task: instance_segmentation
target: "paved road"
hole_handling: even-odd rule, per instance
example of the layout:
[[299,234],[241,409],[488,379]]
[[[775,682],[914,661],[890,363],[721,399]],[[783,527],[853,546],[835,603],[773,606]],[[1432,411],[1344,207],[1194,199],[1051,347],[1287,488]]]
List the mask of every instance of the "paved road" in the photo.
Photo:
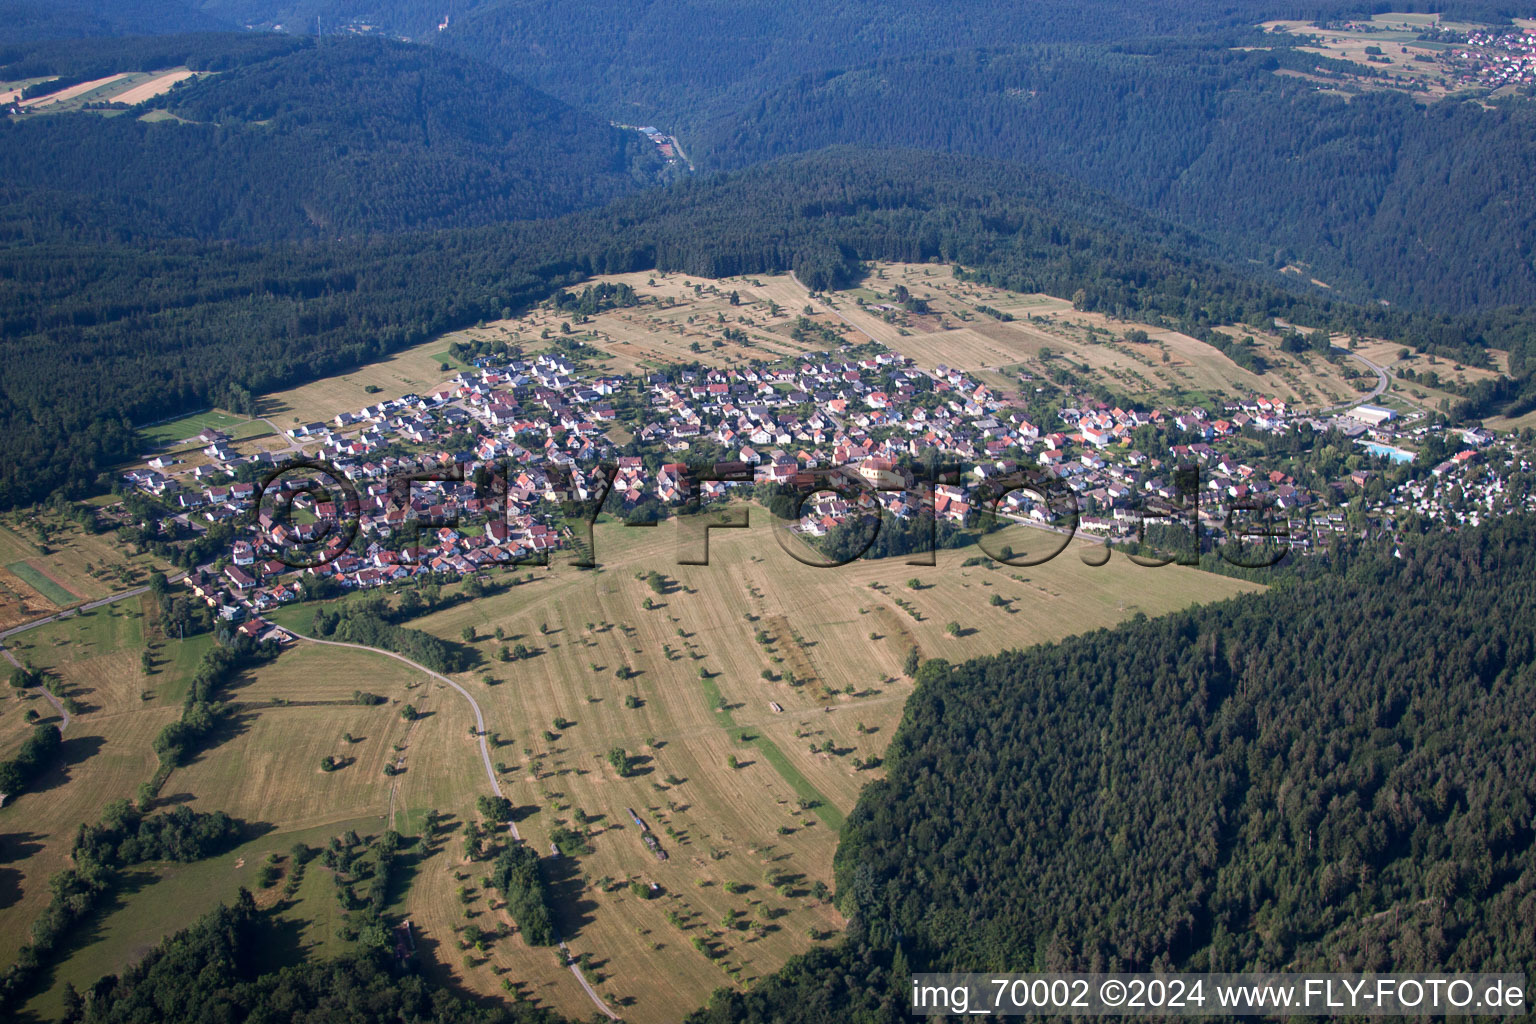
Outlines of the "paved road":
[[[75,616],[82,610],[88,611],[148,592],[150,588],[144,585],[89,602],[0,631],[0,653],[14,667],[22,667],[20,662],[4,643],[13,636],[55,622]],[[58,698],[39,685],[38,691],[54,708],[61,717],[59,728],[62,733],[71,722],[71,717]],[[167,578],[168,582],[177,582],[187,574],[181,572]]]
[[[323,645],[356,649],[388,657],[405,664],[429,677],[454,689],[467,700],[474,714],[478,741],[485,771],[493,792],[499,797],[504,796],[490,757],[483,714],[479,704],[471,693],[455,681],[395,652],[353,643],[320,639],[296,634],[301,641]],[[589,983],[574,960],[565,942],[562,938],[557,940],[560,948],[566,957],[570,971],[597,1008],[612,1020],[620,1019]],[[522,840],[514,823],[508,822],[508,829],[514,840]]]
[[1333,352],[1346,354],[1363,364],[1377,375],[1378,382],[1374,389],[1364,395],[1358,395],[1343,403],[1321,410],[1320,415],[1336,413],[1372,400],[1384,394],[1389,387],[1391,378],[1386,369],[1361,355],[1349,350],[1334,347]]

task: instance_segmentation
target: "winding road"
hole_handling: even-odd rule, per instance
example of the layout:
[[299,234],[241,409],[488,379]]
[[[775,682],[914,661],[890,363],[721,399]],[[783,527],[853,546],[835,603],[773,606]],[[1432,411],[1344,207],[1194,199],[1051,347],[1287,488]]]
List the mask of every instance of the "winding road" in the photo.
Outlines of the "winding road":
[[1384,394],[1390,386],[1390,376],[1385,368],[1355,352],[1335,346],[1331,351],[1346,355],[1360,362],[1377,375],[1378,382],[1374,389],[1365,394],[1355,396],[1343,403],[1320,410],[1320,414],[1331,414],[1368,402]]
[[[476,734],[485,771],[493,791],[499,798],[504,796],[490,756],[483,713],[477,701],[471,693],[456,681],[397,653],[383,649],[348,642],[323,640],[294,633],[300,641],[321,645],[354,649],[392,658],[457,691],[469,704],[474,714],[476,725]],[[570,971],[597,1008],[613,1021],[620,1019],[590,984],[582,973],[563,938],[557,938],[558,944],[564,954]],[[514,840],[522,841],[514,822],[508,822],[508,830]]]

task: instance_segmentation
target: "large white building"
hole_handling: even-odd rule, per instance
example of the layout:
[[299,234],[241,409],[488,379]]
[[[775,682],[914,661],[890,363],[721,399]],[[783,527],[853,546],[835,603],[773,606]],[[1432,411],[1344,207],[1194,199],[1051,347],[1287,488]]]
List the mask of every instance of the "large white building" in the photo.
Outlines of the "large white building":
[[1371,427],[1375,427],[1396,418],[1397,413],[1393,410],[1374,405],[1364,404],[1349,411],[1346,415],[1350,418],[1366,424]]

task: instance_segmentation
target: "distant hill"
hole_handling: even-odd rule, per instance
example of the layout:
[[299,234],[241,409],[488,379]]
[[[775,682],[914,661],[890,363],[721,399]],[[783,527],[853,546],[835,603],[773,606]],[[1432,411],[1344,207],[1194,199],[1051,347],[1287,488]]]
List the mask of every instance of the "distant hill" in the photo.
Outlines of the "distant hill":
[[0,0],[0,45],[49,39],[72,39],[96,36],[114,36],[216,31],[230,27],[229,23],[196,7],[195,3],[175,0],[31,0]]
[[1536,174],[1536,105],[1519,97],[1496,102],[1450,98],[1427,107],[1398,92],[1328,95],[1313,82],[1278,72],[1311,70],[1321,58],[1297,51],[1240,52],[1223,45],[1170,43],[1115,46],[1038,46],[1007,51],[967,50],[882,62],[833,74],[807,75],[687,134],[690,155],[700,168],[738,167],[832,144],[913,148],[1005,159],[1067,176],[1222,242],[1276,270],[1296,262],[1349,298],[1449,311],[1536,304],[1536,269],[1529,242],[1536,228],[1531,182]]
[[1047,42],[1101,42],[1250,26],[1269,17],[1308,17],[1329,12],[1359,11],[1359,0],[1318,0],[1299,11],[1291,0],[1034,0],[1001,4],[993,0],[916,0],[898,5],[867,0],[587,0],[575,7],[563,0],[444,0],[430,5],[413,0],[189,0],[208,13],[237,24],[311,33],[319,16],[324,32],[340,32],[364,27],[437,45],[492,63],[563,100],[616,119],[654,120],[679,128],[706,111],[727,112],[800,75],[951,48]]
[[531,89],[502,72],[435,49],[365,38],[290,41],[275,37],[235,37],[280,41],[286,52],[242,56],[243,66],[191,82],[120,116],[34,115],[0,129],[0,175],[8,186],[0,212],[0,232],[12,240],[63,233],[93,240],[181,237],[257,241],[472,226],[562,213],[599,204],[656,179],[663,165],[648,142]]

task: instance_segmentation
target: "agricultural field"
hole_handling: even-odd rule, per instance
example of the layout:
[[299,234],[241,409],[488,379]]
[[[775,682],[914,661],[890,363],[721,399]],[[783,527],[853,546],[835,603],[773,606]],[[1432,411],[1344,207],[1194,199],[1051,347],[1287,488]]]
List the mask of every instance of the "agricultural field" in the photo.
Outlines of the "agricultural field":
[[146,581],[153,570],[168,568],[148,554],[128,555],[110,532],[96,534],[48,509],[32,509],[0,515],[0,628],[5,628],[82,601],[100,598]]
[[[1012,390],[1063,370],[1144,402],[1175,401],[1192,404],[1258,394],[1309,407],[1325,407],[1347,399],[1354,391],[1342,371],[1323,358],[1281,352],[1277,335],[1245,328],[1228,329],[1236,337],[1250,336],[1269,369],[1261,376],[1237,364],[1214,347],[1176,331],[1151,328],[1099,314],[1074,310],[1070,301],[1045,295],[1015,293],[991,286],[956,280],[948,266],[876,264],[862,288],[828,297],[836,315],[866,335],[928,367],[943,364],[972,374],[992,385]],[[929,305],[928,314],[911,313],[896,307],[889,296],[900,286]],[[1147,341],[1125,341],[1132,330],[1144,330]],[[1013,317],[1007,322],[980,307]]]
[[[795,323],[809,304],[813,321],[828,326],[856,342],[862,340],[811,298],[805,288],[788,275],[769,275],[713,280],[676,273],[649,272],[603,276],[592,283],[629,284],[641,298],[641,306],[603,311],[574,326],[573,337],[602,352],[595,365],[614,372],[639,373],[676,363],[696,361],[710,366],[735,366],[751,360],[770,361],[828,347],[819,339],[797,340],[790,336]],[[537,310],[519,321],[514,335],[540,337],[545,331],[556,332],[573,318],[553,310]],[[524,347],[536,351],[537,342]]]
[[[830,885],[837,824],[877,769],[912,686],[901,669],[907,650],[958,660],[1235,594],[1252,586],[1184,568],[1139,568],[1118,554],[1103,568],[1089,568],[1076,545],[1051,562],[1025,569],[960,564],[979,550],[939,551],[935,567],[866,561],[831,570],[802,565],[778,546],[763,509],[753,509],[753,529],[712,532],[708,566],[679,566],[676,523],[649,529],[600,524],[595,533],[599,571],[559,565],[534,571],[535,581],[416,620],[413,625],[457,642],[473,626],[483,665],[459,678],[482,705],[521,832],[543,853],[555,827],[582,829],[592,853],[560,859],[562,927],[575,952],[591,954],[601,991],[632,1021],[673,1020],[678,999],[694,1004],[719,984],[748,984],[842,926],[833,907],[814,896],[816,882]],[[549,978],[550,953],[503,940],[486,957],[444,957],[453,973],[472,988],[493,993],[501,968],[514,978]],[[457,879],[437,876],[474,868],[444,860],[440,871],[424,870],[407,903],[414,922],[438,942],[448,942],[463,909],[451,899]],[[567,1014],[587,1013],[579,988],[553,984],[547,997]],[[660,862],[646,848],[628,810],[639,813],[670,855]],[[520,643],[531,652],[526,660],[501,662],[496,651]],[[609,754],[620,747],[629,759],[628,777],[621,777]],[[402,794],[407,807],[419,807],[410,773]],[[659,594],[644,576],[653,570],[666,577]],[[455,807],[482,787],[468,779]],[[742,928],[720,924],[735,911]]]
[[200,73],[184,68],[179,68],[160,72],[151,72],[148,79],[110,97],[110,102],[125,104],[131,106],[147,101],[168,91],[180,82],[198,77]]
[[[51,94],[19,100],[20,92],[28,86],[48,80],[38,79],[0,84],[0,104],[15,103],[25,114],[41,113],[56,114],[77,112],[85,109],[88,104],[106,103],[133,106],[165,93],[179,83],[209,73],[193,71],[183,68],[122,72],[67,87]],[[115,111],[101,111],[109,114]]]
[[[1360,354],[1387,369],[1392,378],[1389,396],[1396,397],[1407,410],[1433,413],[1441,410],[1443,405],[1453,405],[1461,400],[1460,392],[1467,387],[1496,377],[1507,364],[1507,353],[1495,350],[1490,351],[1494,364],[1493,370],[1471,367],[1428,354],[1404,349],[1401,345],[1379,340],[1369,340],[1355,348]],[[1427,376],[1441,385],[1437,387],[1425,380]],[[1416,378],[1411,380],[1401,376],[1405,371]]]
[[[25,926],[48,901],[47,878],[65,866],[68,848],[79,823],[97,820],[103,807],[114,799],[133,796],[138,785],[151,777],[158,762],[151,746],[157,732],[180,714],[180,704],[156,696],[157,677],[146,675],[140,662],[144,644],[145,611],[140,600],[130,599],[14,636],[6,645],[20,659],[46,670],[61,682],[61,691],[83,706],[64,732],[63,765],[46,776],[40,786],[26,792],[0,810],[0,856],[8,862],[0,866],[0,915],[15,926],[0,929],[0,957],[12,958],[25,936]],[[20,697],[8,688],[0,704],[0,757],[11,757],[31,727],[22,722],[26,709],[37,709],[43,722],[58,722],[58,716],[34,690]]]
[[[1384,77],[1358,77],[1347,80],[1350,87],[1370,89],[1392,88],[1409,92],[1420,102],[1431,102],[1447,96],[1458,87],[1438,62],[1415,60],[1419,56],[1433,57],[1448,45],[1417,38],[1435,28],[1463,32],[1474,31],[1484,26],[1447,20],[1430,13],[1385,12],[1367,18],[1353,19],[1342,26],[1322,28],[1306,20],[1273,20],[1259,26],[1269,32],[1308,37],[1313,44],[1299,48],[1304,52],[1350,62]],[[1315,80],[1325,87],[1338,86],[1337,79],[1307,75],[1285,69],[1276,73]]]

